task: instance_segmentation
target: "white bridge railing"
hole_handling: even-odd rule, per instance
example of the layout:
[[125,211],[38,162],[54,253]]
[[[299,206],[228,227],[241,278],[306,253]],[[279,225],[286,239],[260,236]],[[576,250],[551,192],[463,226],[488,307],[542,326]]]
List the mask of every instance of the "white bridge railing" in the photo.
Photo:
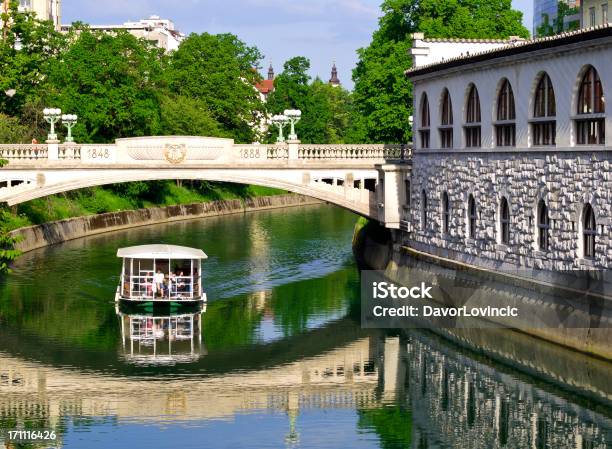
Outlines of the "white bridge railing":
[[139,145],[109,144],[88,144],[84,145],[72,143],[59,144],[0,144],[0,159],[20,161],[21,162],[45,160],[78,161],[85,163],[113,163],[170,162],[174,164],[186,162],[201,162],[205,161],[230,164],[234,161],[247,162],[258,162],[271,161],[278,162],[290,160],[361,160],[365,161],[408,160],[411,156],[411,145],[359,144],[303,144],[293,143],[281,145],[265,145],[261,144],[243,145],[229,144],[225,147],[217,145],[213,147],[202,143],[170,144],[164,146],[164,138],[159,138],[155,145],[147,144]]

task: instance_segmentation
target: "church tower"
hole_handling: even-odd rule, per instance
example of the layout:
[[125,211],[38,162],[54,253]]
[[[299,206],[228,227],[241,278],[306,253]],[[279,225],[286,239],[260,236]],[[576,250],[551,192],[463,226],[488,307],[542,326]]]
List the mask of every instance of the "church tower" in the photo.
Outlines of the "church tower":
[[331,77],[329,81],[329,84],[335,87],[337,87],[341,85],[341,83],[338,77],[338,73],[335,61],[334,60],[331,73]]

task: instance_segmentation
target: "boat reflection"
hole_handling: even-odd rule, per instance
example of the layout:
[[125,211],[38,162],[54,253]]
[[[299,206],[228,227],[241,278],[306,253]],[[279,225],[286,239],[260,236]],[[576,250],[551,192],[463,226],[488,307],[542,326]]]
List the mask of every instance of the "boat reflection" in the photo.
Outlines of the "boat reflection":
[[116,312],[120,322],[122,347],[121,358],[128,363],[136,365],[173,365],[179,363],[190,363],[195,362],[207,354],[202,335],[203,315],[206,311],[206,303],[189,312],[182,307],[173,312],[167,308],[163,311],[152,309],[148,311],[123,309],[117,305]]

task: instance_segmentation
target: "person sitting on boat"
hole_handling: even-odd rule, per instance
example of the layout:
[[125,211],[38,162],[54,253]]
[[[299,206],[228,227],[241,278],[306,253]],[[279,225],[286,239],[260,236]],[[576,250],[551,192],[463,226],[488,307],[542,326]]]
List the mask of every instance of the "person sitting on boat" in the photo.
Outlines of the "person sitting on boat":
[[157,273],[156,273],[154,278],[155,282],[156,292],[160,294],[158,295],[163,295],[164,289],[164,283],[165,277],[161,270],[158,269]]
[[151,272],[147,272],[145,276],[144,282],[143,285],[145,287],[145,291],[147,296],[153,296],[154,278],[153,273]]

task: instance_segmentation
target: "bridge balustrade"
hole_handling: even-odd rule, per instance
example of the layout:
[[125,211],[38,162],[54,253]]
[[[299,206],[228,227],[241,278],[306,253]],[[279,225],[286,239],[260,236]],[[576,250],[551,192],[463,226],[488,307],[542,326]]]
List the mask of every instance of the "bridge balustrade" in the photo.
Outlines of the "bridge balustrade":
[[0,147],[0,159],[4,159],[9,160],[13,159],[22,160],[48,159],[48,148],[46,144],[2,144]]

